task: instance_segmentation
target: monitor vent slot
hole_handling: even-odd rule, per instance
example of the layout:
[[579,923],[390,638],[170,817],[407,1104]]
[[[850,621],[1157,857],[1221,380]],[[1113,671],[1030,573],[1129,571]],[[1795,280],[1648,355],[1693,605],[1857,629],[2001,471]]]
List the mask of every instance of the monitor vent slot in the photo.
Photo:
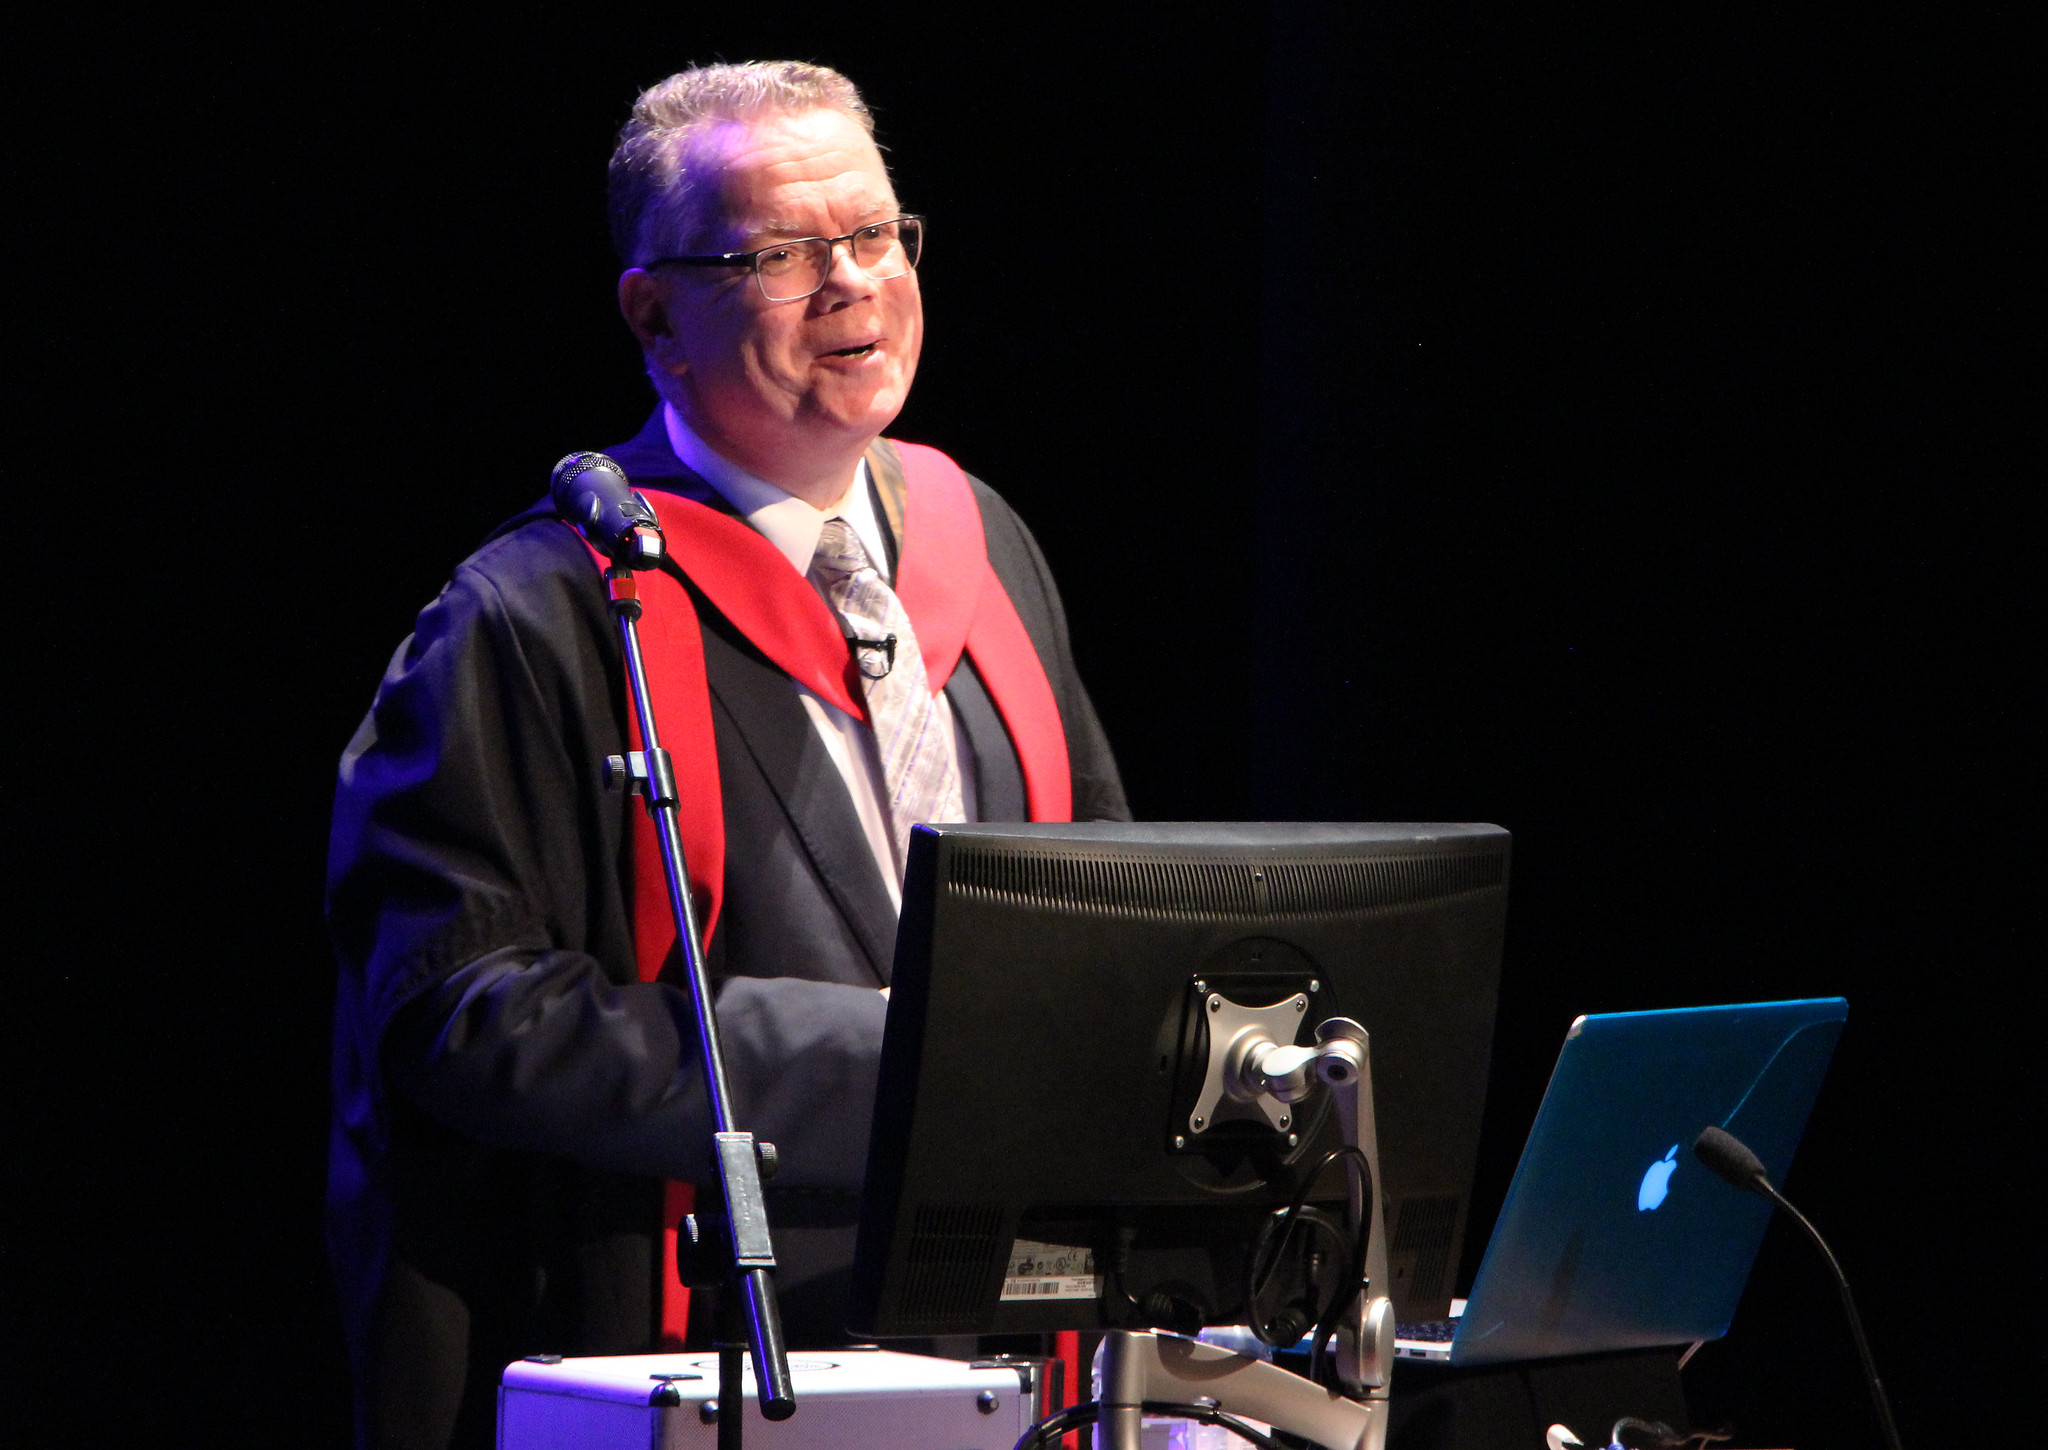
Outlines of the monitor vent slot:
[[1451,1292],[1451,1276],[1456,1270],[1454,1237],[1461,1199],[1451,1195],[1414,1195],[1401,1200],[1389,1250],[1396,1294],[1406,1302],[1425,1303],[1447,1300]]
[[1506,856],[1498,852],[1421,855],[1366,861],[1134,861],[1106,857],[1038,856],[959,849],[951,856],[949,889],[955,894],[1118,914],[1189,916],[1297,917],[1400,907],[1503,884]]
[[917,1208],[906,1253],[907,1265],[899,1317],[905,1331],[935,1333],[970,1330],[977,1326],[982,1303],[1000,1277],[1007,1248],[1002,1236],[1003,1214],[1001,1208],[925,1205]]

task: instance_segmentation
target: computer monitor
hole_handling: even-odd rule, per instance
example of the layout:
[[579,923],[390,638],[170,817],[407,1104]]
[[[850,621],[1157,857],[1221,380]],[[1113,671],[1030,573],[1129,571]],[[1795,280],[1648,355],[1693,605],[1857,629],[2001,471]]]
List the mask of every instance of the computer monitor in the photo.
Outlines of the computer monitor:
[[[1327,1090],[1299,1104],[1299,1120],[1253,1102],[1218,1104],[1195,1130],[1208,1060],[1206,1007],[1215,996],[1249,1009],[1305,998],[1294,1041],[1307,1044],[1325,1018],[1352,1017],[1370,1034],[1383,1200],[1397,1313],[1404,1319],[1443,1317],[1454,1286],[1484,1104],[1504,926],[1510,838],[1499,826],[1466,824],[1078,824],[919,826],[911,844],[852,1289],[852,1329],[876,1337],[1124,1328],[1172,1322],[1246,1323],[1251,1246],[1341,1138]],[[1311,1203],[1342,1206],[1344,1173],[1333,1165],[1311,1185]]]

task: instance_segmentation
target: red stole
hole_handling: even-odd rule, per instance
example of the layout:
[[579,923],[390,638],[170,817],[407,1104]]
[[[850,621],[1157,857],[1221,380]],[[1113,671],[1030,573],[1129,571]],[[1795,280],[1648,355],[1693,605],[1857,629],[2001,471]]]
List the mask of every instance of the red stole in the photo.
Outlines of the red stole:
[[[944,686],[964,654],[973,660],[1019,756],[1032,821],[1065,821],[1071,817],[1071,776],[1064,734],[1050,682],[1012,601],[988,561],[980,512],[971,485],[956,463],[933,448],[898,443],[906,492],[895,591],[911,618],[934,694]],[[802,685],[856,717],[866,720],[865,700],[841,624],[811,585],[772,544],[741,521],[689,499],[649,489],[671,558],[693,585],[767,657]],[[680,823],[688,870],[707,944],[722,905],[725,846],[718,768],[700,626],[693,595],[672,572],[638,572],[643,650],[663,746],[672,754],[681,788]],[[656,980],[676,943],[656,834],[644,810],[632,811],[633,917],[638,972],[643,982]],[[665,1194],[662,1339],[679,1347],[686,1327],[688,1295],[675,1278],[675,1223],[692,1205],[692,1185],[670,1183]],[[630,748],[643,746],[637,715],[629,720]]]

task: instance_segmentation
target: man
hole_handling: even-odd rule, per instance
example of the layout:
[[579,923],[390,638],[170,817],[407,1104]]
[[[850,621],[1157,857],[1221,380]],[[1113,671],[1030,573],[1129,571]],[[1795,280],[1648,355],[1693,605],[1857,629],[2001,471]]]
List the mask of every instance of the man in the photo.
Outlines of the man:
[[[828,1343],[840,1330],[909,829],[914,820],[1045,818],[1127,818],[1115,766],[1069,655],[1061,606],[1033,541],[999,498],[936,454],[880,440],[911,386],[921,342],[920,222],[902,213],[852,84],[822,67],[783,63],[703,68],[673,77],[642,95],[612,161],[613,232],[626,266],[618,294],[661,401],[645,430],[611,453],[655,502],[677,546],[713,549],[718,569],[648,578],[650,653],[667,659],[673,708],[709,719],[706,752],[680,783],[690,801],[718,803],[693,866],[716,911],[707,953],[739,1123],[781,1150],[770,1196],[791,1343]],[[679,1329],[662,1263],[663,1180],[708,1182],[708,1114],[687,1001],[649,910],[649,870],[635,867],[634,803],[603,788],[600,762],[636,741],[599,569],[580,537],[539,507],[505,524],[421,615],[342,762],[330,863],[329,912],[340,965],[329,1227],[357,1374],[359,1439],[373,1445],[488,1444],[501,1366],[524,1354],[650,1352]],[[827,621],[839,674],[793,676],[770,636],[795,615]],[[918,611],[931,581],[987,575],[971,626]],[[726,590],[737,560],[751,596],[782,600],[763,621]],[[950,499],[952,532],[935,525],[934,500]]]

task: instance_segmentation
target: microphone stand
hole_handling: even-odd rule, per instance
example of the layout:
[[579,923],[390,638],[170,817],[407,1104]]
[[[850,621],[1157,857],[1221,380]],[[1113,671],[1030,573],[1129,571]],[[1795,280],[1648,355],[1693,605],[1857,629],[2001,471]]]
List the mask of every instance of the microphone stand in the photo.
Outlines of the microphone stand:
[[[675,777],[670,753],[661,748],[637,627],[643,609],[631,567],[616,563],[605,572],[610,608],[620,628],[628,684],[641,726],[643,750],[605,761],[606,784],[640,792],[658,836],[665,879],[697,1028],[714,1127],[714,1144],[730,1252],[719,1294],[717,1450],[741,1450],[744,1396],[738,1322],[744,1304],[745,1346],[753,1356],[761,1413],[770,1421],[786,1420],[796,1409],[772,1275],[775,1260],[762,1187],[763,1166],[774,1164],[773,1148],[736,1127],[682,844]],[[723,1260],[725,1244],[714,1248]]]
[[1832,1251],[1813,1224],[1773,1186],[1765,1175],[1759,1173],[1752,1184],[1753,1189],[1795,1220],[1819,1250],[1830,1269],[1848,1321],[1866,1383],[1888,1450],[1902,1450],[1899,1432],[1845,1274]]
[[1722,1127],[1710,1124],[1697,1135],[1693,1147],[1696,1159],[1733,1188],[1761,1195],[1796,1221],[1823,1256],[1834,1279],[1850,1327],[1868,1389],[1888,1450],[1902,1450],[1899,1432],[1847,1280],[1839,1262],[1815,1226],[1771,1184],[1766,1169],[1754,1152]]

